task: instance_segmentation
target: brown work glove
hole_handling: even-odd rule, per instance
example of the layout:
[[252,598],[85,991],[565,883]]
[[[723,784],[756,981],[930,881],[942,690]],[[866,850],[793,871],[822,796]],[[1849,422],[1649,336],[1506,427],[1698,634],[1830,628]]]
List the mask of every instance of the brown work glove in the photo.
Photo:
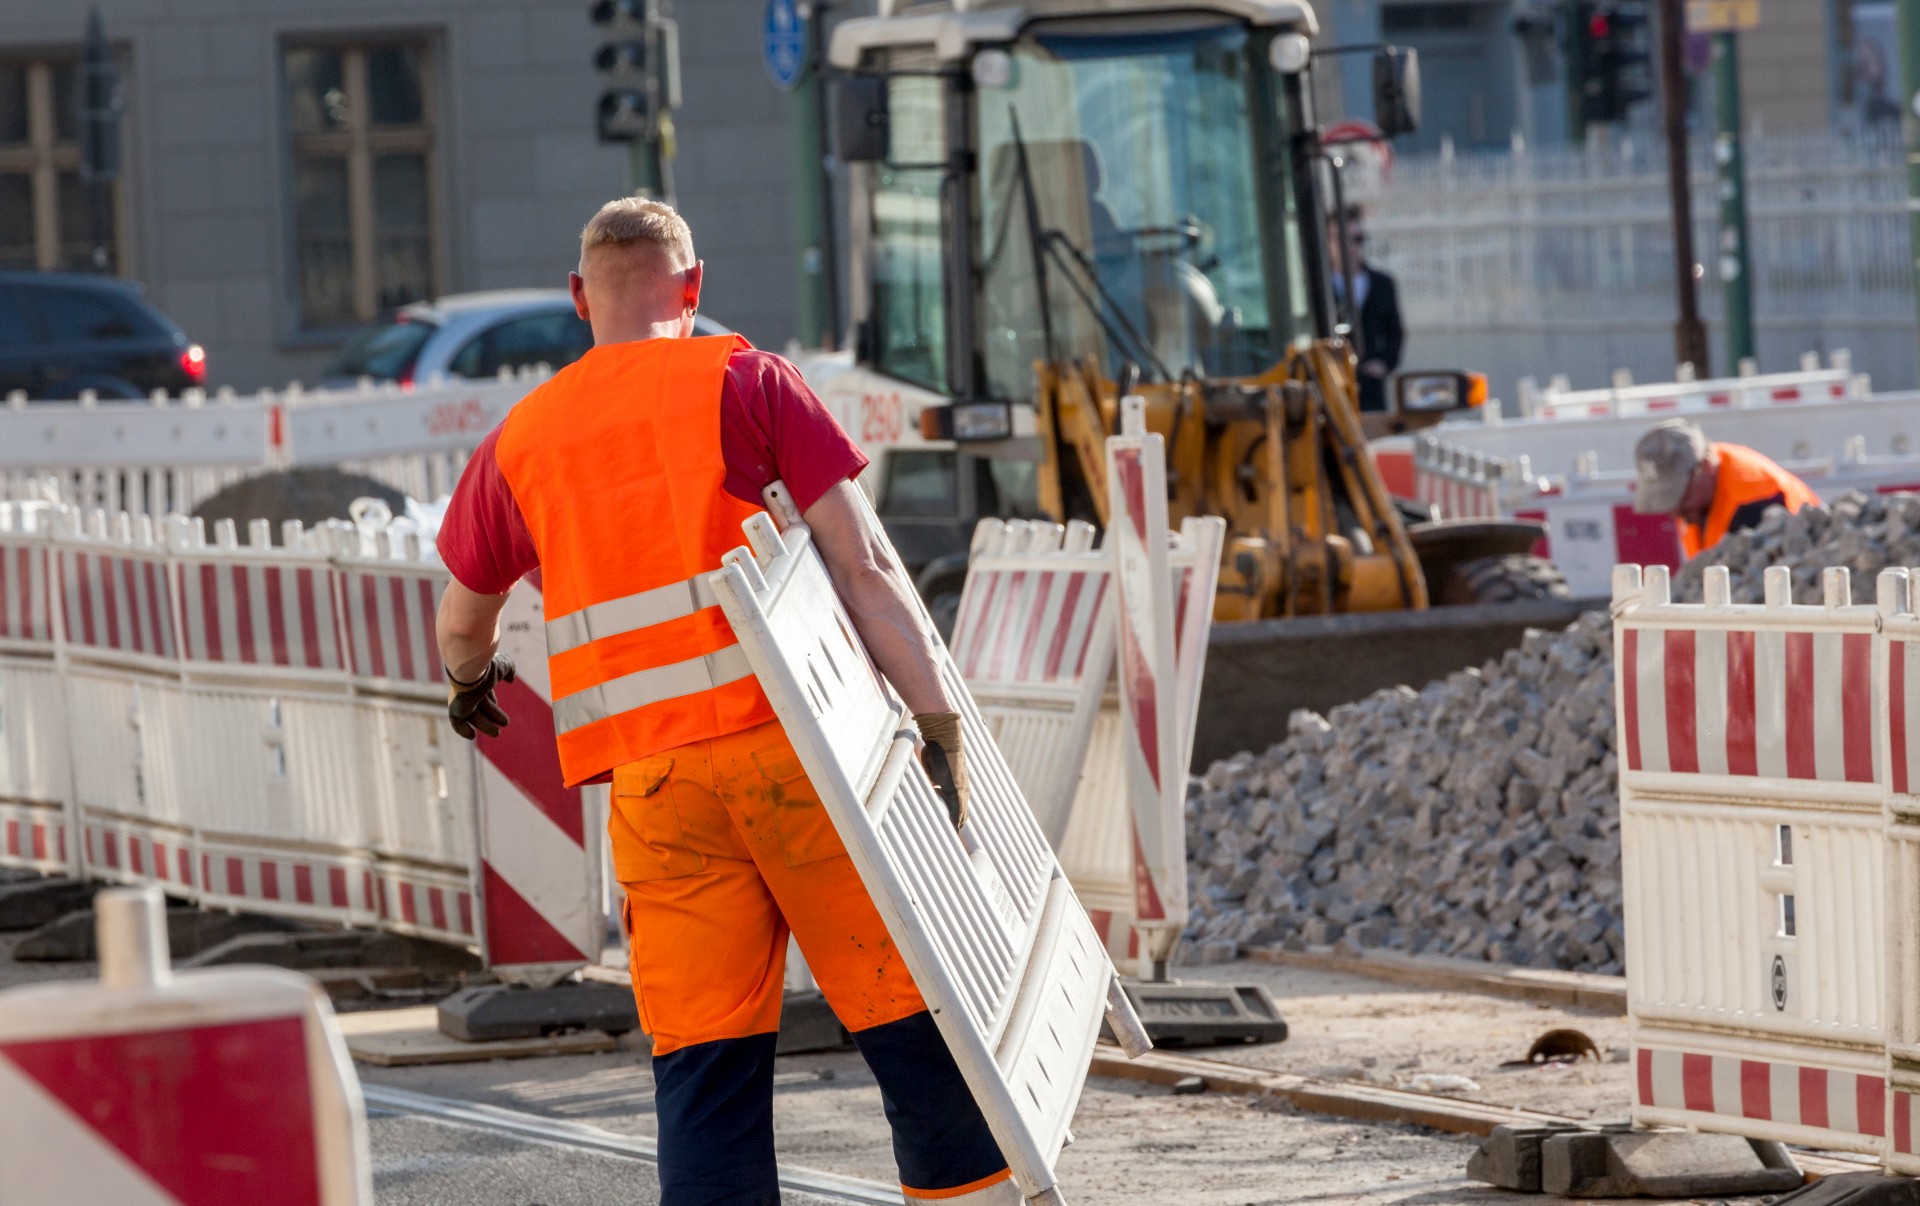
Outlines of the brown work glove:
[[448,714],[453,730],[464,739],[475,740],[477,732],[495,738],[510,721],[493,694],[496,683],[515,681],[515,668],[511,658],[503,654],[497,654],[473,683],[455,679],[449,670],[450,691]]
[[961,716],[954,712],[917,714],[914,718],[923,740],[920,755],[923,767],[937,789],[947,809],[956,832],[967,823],[970,790],[961,730]]

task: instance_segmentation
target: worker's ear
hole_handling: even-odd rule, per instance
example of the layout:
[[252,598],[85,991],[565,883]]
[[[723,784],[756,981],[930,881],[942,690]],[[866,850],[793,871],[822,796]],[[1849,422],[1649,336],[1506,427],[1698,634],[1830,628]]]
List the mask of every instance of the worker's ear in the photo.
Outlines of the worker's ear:
[[587,321],[591,320],[583,277],[576,271],[569,273],[569,290],[579,318]]
[[689,313],[698,312],[703,275],[704,261],[698,261],[686,271],[684,278],[683,309]]

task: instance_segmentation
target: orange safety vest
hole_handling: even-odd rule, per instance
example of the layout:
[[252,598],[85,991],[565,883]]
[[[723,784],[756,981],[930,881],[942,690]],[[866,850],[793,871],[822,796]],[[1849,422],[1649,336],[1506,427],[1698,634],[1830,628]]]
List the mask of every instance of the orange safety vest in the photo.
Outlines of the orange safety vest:
[[1714,442],[1718,465],[1715,493],[1703,527],[1682,519],[1679,523],[1683,551],[1689,559],[1724,539],[1741,508],[1778,497],[1789,512],[1820,503],[1819,497],[1797,477],[1757,451],[1737,444]]
[[563,776],[570,787],[664,750],[752,728],[775,716],[706,580],[726,552],[743,545],[742,522],[762,509],[725,492],[719,409],[728,359],[751,345],[735,336],[629,342],[596,347],[517,403],[505,421],[496,446],[496,459],[529,528],[540,562],[555,725]]

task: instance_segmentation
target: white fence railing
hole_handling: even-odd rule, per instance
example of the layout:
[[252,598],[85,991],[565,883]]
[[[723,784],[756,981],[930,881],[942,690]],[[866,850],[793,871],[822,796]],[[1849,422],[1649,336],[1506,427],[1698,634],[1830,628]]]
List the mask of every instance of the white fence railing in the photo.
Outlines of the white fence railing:
[[228,484],[262,470],[335,465],[366,474],[414,498],[431,499],[450,492],[471,450],[546,373],[538,369],[487,381],[437,379],[416,387],[362,385],[358,390],[264,392],[249,397],[190,391],[176,398],[160,394],[143,401],[34,401],[16,393],[0,408],[0,498],[39,500],[154,516],[186,512]]

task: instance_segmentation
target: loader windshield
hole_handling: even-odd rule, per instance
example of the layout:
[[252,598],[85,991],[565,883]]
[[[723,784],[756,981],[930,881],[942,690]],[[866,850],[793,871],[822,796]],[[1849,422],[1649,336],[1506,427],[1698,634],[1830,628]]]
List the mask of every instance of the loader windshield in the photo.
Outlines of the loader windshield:
[[1031,396],[1033,361],[1093,359],[1114,374],[1131,361],[1152,378],[1196,372],[1214,376],[1258,373],[1271,365],[1291,330],[1277,332],[1271,319],[1255,176],[1260,159],[1252,110],[1250,35],[1242,25],[1209,21],[1115,34],[1037,32],[1011,46],[1012,69],[1003,85],[978,91],[980,325],[988,392],[1011,400]]

